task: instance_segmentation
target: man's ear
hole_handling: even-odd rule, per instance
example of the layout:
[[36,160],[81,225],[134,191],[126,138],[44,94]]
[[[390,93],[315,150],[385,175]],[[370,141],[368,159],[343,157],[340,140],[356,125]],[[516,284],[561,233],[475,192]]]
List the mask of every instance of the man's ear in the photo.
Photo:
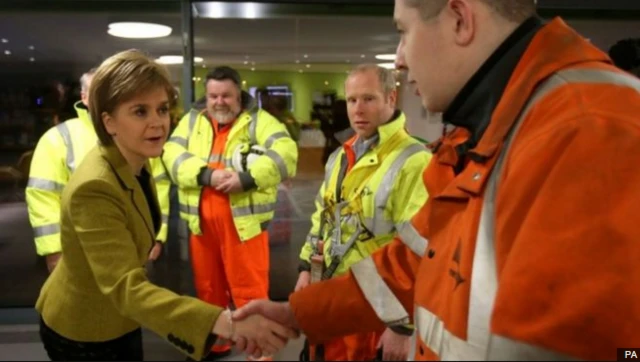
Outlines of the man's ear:
[[454,38],[456,44],[463,46],[468,45],[473,40],[476,30],[474,12],[474,6],[479,6],[472,0],[450,0],[447,5],[447,13],[453,18]]
[[397,108],[397,103],[398,93],[397,89],[394,89],[388,94],[387,99],[394,108]]

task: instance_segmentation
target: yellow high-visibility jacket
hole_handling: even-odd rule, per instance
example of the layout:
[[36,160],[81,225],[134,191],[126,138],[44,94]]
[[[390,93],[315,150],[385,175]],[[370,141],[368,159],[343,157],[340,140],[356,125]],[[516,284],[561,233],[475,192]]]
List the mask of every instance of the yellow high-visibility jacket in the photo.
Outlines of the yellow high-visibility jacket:
[[252,164],[248,171],[239,173],[244,192],[230,194],[230,200],[235,227],[242,241],[249,240],[267,229],[269,223],[273,218],[276,204],[277,186],[282,180],[295,176],[297,166],[298,152],[296,143],[290,137],[285,126],[267,112],[247,106],[232,126],[223,155],[211,154],[214,137],[213,127],[205,112],[192,110],[183,117],[165,146],[163,157],[163,161],[173,180],[178,186],[180,215],[187,223],[191,232],[197,235],[202,235],[200,223],[200,198],[203,186],[208,184],[211,170],[207,168],[208,162],[222,160],[228,169],[232,169],[231,161],[234,150],[240,145],[258,144],[264,147],[268,150]]

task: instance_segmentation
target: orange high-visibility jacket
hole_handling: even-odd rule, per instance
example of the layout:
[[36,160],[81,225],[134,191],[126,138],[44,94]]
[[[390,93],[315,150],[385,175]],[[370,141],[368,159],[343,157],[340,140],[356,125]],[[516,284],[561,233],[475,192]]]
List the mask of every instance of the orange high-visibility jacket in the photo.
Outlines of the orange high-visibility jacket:
[[508,359],[516,360],[615,359],[617,347],[640,347],[640,175],[640,80],[613,67],[608,57],[557,18],[538,31],[520,59],[491,118],[491,122],[473,151],[487,162],[470,160],[458,175],[451,170],[453,139],[445,136],[423,178],[431,197],[412,221],[417,237],[424,240],[424,252],[417,255],[398,239],[353,267],[349,275],[310,286],[290,297],[291,306],[302,329],[312,344],[339,336],[406,322],[411,316],[416,326],[415,360],[485,360]]

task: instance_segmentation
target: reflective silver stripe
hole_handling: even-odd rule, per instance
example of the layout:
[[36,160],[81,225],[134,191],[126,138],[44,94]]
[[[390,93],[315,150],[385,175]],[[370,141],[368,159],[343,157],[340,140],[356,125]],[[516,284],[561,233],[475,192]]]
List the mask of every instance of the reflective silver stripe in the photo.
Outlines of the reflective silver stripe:
[[251,144],[257,144],[257,134],[256,136],[257,130],[257,110],[251,112],[251,120],[249,124],[249,132],[250,140]]
[[329,157],[325,166],[325,185],[328,185],[330,179],[335,166],[336,161],[340,152],[342,149],[342,147],[340,147],[331,153]]
[[178,136],[173,136],[169,138],[168,142],[172,142],[177,144],[185,148],[187,148],[188,144],[188,142],[186,138]]
[[268,157],[273,160],[276,164],[279,170],[282,181],[288,177],[288,173],[287,168],[285,162],[281,156],[276,152],[272,150],[266,150],[268,151],[264,154]]
[[414,321],[417,328],[417,335],[430,350],[440,357],[440,360],[478,360],[484,358],[483,348],[475,348],[463,340],[450,333],[445,327],[443,322],[433,314],[424,308],[419,306],[415,306]]
[[161,221],[163,224],[167,224],[169,220],[169,215],[165,214],[162,214],[161,217]]
[[188,140],[195,126],[198,116],[201,113],[193,108],[190,112],[190,116],[189,120],[188,129],[186,140]]
[[498,285],[494,245],[495,237],[495,200],[503,164],[509,153],[511,143],[530,111],[543,98],[560,87],[580,83],[604,83],[633,88],[640,91],[640,81],[630,75],[615,72],[589,69],[572,69],[558,72],[547,79],[535,90],[505,139],[505,143],[487,182],[480,219],[471,275],[471,285],[467,337],[467,341],[462,340],[445,329],[444,324],[439,318],[420,306],[416,306],[415,320],[419,336],[426,345],[443,360],[460,360],[464,359],[481,360],[572,360],[573,357],[559,354],[553,351],[490,333],[490,324]]
[[30,177],[28,181],[27,187],[29,187],[41,190],[50,191],[60,192],[64,189],[64,185],[60,183],[50,180],[43,179]]
[[163,172],[162,174],[158,175],[154,178],[154,181],[157,182],[168,180],[170,180],[167,174]]
[[277,132],[271,136],[266,140],[265,145],[266,148],[270,148],[275,141],[281,138],[286,138],[290,136],[285,132]]
[[312,233],[308,234],[306,238],[306,242],[312,244],[312,245],[316,245],[316,244],[320,239],[319,235],[311,234]]
[[186,214],[197,216],[199,216],[199,208],[196,206],[187,205],[180,203],[179,206],[179,211]]
[[473,345],[459,338],[446,330],[443,321],[421,306],[416,306],[414,319],[416,325],[420,326],[417,333],[417,337],[442,360],[487,360],[491,361],[502,360],[514,361],[518,360],[553,361],[578,360],[568,356],[545,349],[499,336],[494,334],[486,335],[491,344],[488,353],[486,347]]
[[619,86],[628,87],[640,91],[640,79],[637,78],[629,74],[617,72],[593,69],[569,69],[557,73],[551,78],[556,77],[562,79],[566,83],[582,83],[605,84],[611,84]]
[[413,144],[405,149],[398,155],[384,175],[377,189],[375,197],[375,204],[374,213],[372,217],[365,220],[368,229],[375,235],[381,235],[386,234],[392,231],[394,226],[392,222],[385,219],[384,212],[386,207],[394,185],[400,171],[408,159],[419,152],[427,152],[426,148],[420,144]]
[[317,195],[316,194],[315,202],[318,203],[323,207],[324,207],[324,200],[321,194],[320,193],[319,191]]
[[408,247],[416,254],[421,257],[423,256],[426,249],[428,245],[428,241],[420,235],[410,221],[407,221],[401,224],[395,226],[401,239],[404,244]]
[[57,126],[57,128],[61,135],[67,149],[66,162],[67,166],[71,171],[75,170],[76,165],[75,164],[75,160],[73,148],[73,143],[71,137],[70,132],[65,121]]
[[46,236],[53,235],[60,233],[60,226],[58,223],[54,223],[33,228],[34,236],[37,238]]
[[184,152],[179,156],[177,157],[173,164],[172,169],[172,173],[174,180],[178,181],[178,171],[181,164],[192,157],[196,157],[195,156],[188,152]]
[[577,361],[580,359],[567,355],[561,354],[551,350],[542,348],[493,334],[492,333],[489,351],[486,359],[490,361],[503,360],[515,361],[513,360],[528,361]]
[[210,155],[208,160],[209,162],[214,163],[220,162],[223,160],[223,156],[224,155],[220,154],[215,153],[217,154],[212,154]]
[[270,204],[257,205],[249,206],[232,208],[232,213],[234,217],[239,217],[252,215],[257,214],[273,212],[276,206],[275,202]]
[[379,319],[388,326],[403,325],[410,323],[410,318],[403,306],[383,280],[379,274],[372,257],[368,257],[350,267],[354,276],[366,299],[374,310]]

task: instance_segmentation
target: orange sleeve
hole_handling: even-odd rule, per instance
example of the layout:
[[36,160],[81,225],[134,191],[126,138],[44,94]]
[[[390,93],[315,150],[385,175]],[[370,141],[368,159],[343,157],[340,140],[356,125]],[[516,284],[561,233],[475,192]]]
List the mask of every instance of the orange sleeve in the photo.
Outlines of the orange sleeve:
[[349,274],[312,285],[291,295],[290,304],[300,327],[311,343],[319,343],[334,338],[351,334],[382,330],[387,325],[398,325],[408,323],[413,309],[413,287],[415,276],[420,257],[415,254],[398,238],[394,241],[377,251],[370,257],[354,265]]
[[[507,158],[497,197],[496,252],[499,282],[492,320],[492,332],[516,344],[526,344],[582,359],[599,360],[616,360],[616,348],[640,347],[640,199],[640,125],[635,117],[622,120],[593,116],[553,123],[558,125],[535,137],[514,144],[513,153]],[[640,111],[637,106],[619,104],[619,107],[635,108],[636,118]]]

